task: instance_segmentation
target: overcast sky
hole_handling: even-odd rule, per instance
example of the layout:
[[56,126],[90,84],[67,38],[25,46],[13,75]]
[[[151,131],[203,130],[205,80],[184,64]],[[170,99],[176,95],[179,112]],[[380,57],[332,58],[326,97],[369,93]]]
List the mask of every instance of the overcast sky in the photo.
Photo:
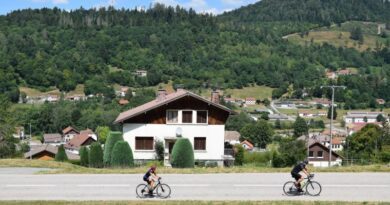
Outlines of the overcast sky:
[[219,14],[225,11],[229,11],[256,2],[260,0],[0,0],[0,15],[6,14],[14,10],[20,9],[33,8],[41,8],[46,7],[50,8],[57,7],[68,10],[76,9],[81,7],[86,8],[94,8],[105,7],[111,5],[117,8],[126,8],[133,9],[137,7],[149,8],[152,4],[157,2],[162,3],[166,5],[170,5],[174,6],[179,5],[186,8],[192,8],[199,12],[206,12],[215,14]]

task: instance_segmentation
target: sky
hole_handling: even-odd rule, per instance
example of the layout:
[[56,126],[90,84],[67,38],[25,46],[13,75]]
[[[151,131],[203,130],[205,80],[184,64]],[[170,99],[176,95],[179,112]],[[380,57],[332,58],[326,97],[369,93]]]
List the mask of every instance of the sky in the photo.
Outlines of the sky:
[[185,8],[192,8],[199,12],[203,12],[212,13],[216,15],[224,12],[225,11],[229,11],[246,5],[255,3],[260,0],[0,0],[0,15],[4,15],[18,9],[35,8],[42,8],[46,7],[49,8],[58,7],[62,9],[69,10],[73,10],[81,7],[86,8],[98,8],[102,7],[113,6],[116,8],[126,8],[130,9],[139,8],[148,8],[155,3],[162,3],[166,5],[174,6],[179,5]]

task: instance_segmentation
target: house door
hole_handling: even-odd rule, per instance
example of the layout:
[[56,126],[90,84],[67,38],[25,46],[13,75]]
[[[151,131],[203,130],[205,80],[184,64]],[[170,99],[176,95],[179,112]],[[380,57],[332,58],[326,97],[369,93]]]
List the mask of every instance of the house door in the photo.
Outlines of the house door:
[[171,156],[174,144],[175,144],[175,141],[169,141],[168,144],[169,160],[170,161],[171,160]]

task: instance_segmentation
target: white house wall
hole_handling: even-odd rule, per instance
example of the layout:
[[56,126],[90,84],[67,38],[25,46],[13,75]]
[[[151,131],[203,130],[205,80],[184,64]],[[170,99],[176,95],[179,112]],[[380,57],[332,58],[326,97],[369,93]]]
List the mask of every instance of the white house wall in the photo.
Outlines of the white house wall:
[[194,137],[206,137],[206,150],[198,151],[194,149],[194,156],[196,160],[221,160],[224,153],[224,125],[191,125],[175,124],[171,125],[167,124],[124,124],[123,126],[124,140],[128,142],[131,147],[133,151],[134,159],[143,160],[151,159],[155,159],[155,150],[135,150],[135,137],[154,137],[154,140],[160,140],[165,143],[164,139],[169,138],[171,139],[176,137],[176,132],[178,128],[181,128],[183,137],[188,138],[193,146],[194,142]]

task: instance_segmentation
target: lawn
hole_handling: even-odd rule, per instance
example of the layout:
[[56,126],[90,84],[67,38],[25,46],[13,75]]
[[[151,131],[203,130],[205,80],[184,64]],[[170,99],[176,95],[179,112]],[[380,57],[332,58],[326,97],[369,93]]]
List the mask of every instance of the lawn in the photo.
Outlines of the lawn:
[[[75,165],[68,163],[64,163],[52,161],[33,160],[17,159],[0,159],[0,167],[34,167],[51,168],[54,170],[44,171],[40,174],[135,174],[144,173],[147,167],[141,167],[118,169],[105,168],[103,169],[88,168]],[[197,167],[190,169],[183,169],[173,168],[159,167],[159,173],[168,174],[199,174],[222,173],[267,173],[290,172],[291,168],[292,167],[282,168],[262,167],[247,165],[246,166],[225,168],[227,167],[217,167],[213,168]],[[390,166],[386,165],[368,165],[366,166],[349,166],[343,167],[321,168],[311,168],[312,172],[316,173],[317,172],[390,172]]]
[[61,94],[59,90],[55,88],[54,88],[51,90],[47,92],[42,92],[36,89],[32,88],[25,87],[21,87],[19,88],[20,92],[23,92],[27,94],[25,95],[32,97],[36,97],[44,95],[55,95],[59,96]]
[[257,85],[249,87],[245,87],[242,89],[229,89],[225,90],[224,95],[226,96],[230,94],[233,98],[239,98],[244,99],[247,97],[254,97],[254,98],[263,100],[265,98],[271,98],[272,96],[272,88],[265,86],[260,86]]
[[367,205],[375,205],[390,204],[387,202],[350,202],[328,201],[176,201],[148,200],[142,201],[0,201],[0,205],[4,204],[11,205],[42,205],[46,204],[59,205],[124,205],[128,204],[145,205],[342,205],[358,205],[362,204]]

